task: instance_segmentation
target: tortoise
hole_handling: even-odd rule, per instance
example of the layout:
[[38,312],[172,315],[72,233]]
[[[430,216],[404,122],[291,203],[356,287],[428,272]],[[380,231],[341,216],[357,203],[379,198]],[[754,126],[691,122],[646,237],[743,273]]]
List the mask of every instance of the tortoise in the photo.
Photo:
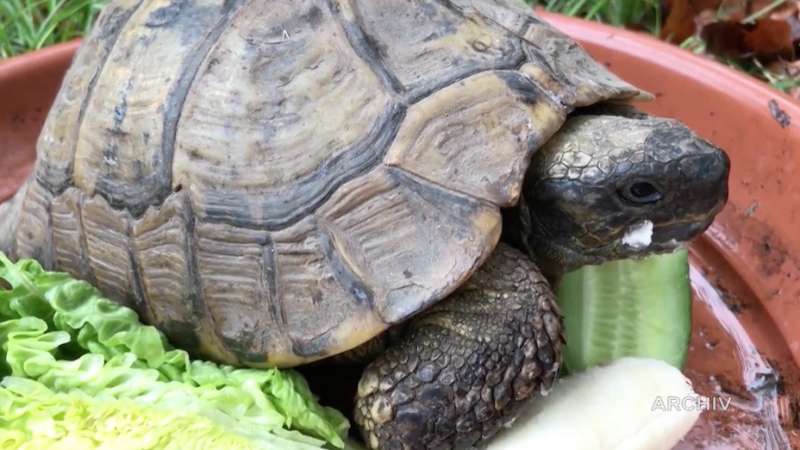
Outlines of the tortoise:
[[[676,120],[649,116],[632,105],[653,97],[617,77],[519,0],[281,0],[112,0],[102,11],[68,71],[37,143],[37,165],[24,187],[1,208],[0,249],[13,258],[30,258],[94,284],[108,297],[131,308],[194,356],[237,366],[292,368],[324,360],[369,359],[355,398],[354,417],[365,443],[372,449],[464,449],[484,442],[557,377],[563,344],[562,319],[552,288],[562,272],[585,265],[672,251],[705,231],[728,198],[729,161],[724,152]],[[630,243],[625,232],[646,221],[653,227],[650,243]]]

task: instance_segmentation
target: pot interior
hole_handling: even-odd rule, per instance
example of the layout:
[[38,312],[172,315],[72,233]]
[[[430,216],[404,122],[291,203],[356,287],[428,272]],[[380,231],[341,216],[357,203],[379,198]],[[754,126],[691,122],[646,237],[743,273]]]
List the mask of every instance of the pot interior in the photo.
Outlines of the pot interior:
[[647,112],[680,120],[728,152],[732,161],[729,202],[710,229],[690,248],[691,278],[694,294],[692,339],[685,373],[698,391],[713,400],[689,435],[675,450],[770,449],[800,448],[800,418],[797,411],[800,388],[800,237],[795,228],[800,222],[800,213],[794,207],[800,197],[796,148],[800,138],[800,105],[760,83],[709,60],[646,36],[594,23],[543,13],[543,18],[580,42],[589,53],[625,80],[657,96],[655,101],[638,105]]
[[[800,448],[800,421],[798,403],[800,378],[800,237],[793,225],[800,222],[800,208],[792,208],[800,196],[799,182],[792,175],[798,165],[793,144],[800,142],[800,128],[791,121],[800,121],[800,108],[793,101],[723,67],[653,39],[621,30],[549,14],[542,14],[549,22],[576,38],[594,56],[622,78],[656,95],[656,100],[639,106],[650,113],[679,119],[730,153],[732,166],[729,203],[706,234],[691,249],[691,277],[695,295],[692,339],[686,371],[699,392],[717,399],[677,450],[762,449]],[[78,43],[73,42],[0,64],[0,181],[0,202],[10,197],[27,177],[34,165],[36,140]]]
[[32,171],[36,155],[36,142],[48,112],[61,84],[62,79],[80,42],[73,41],[0,62],[0,142],[0,203],[11,197]]

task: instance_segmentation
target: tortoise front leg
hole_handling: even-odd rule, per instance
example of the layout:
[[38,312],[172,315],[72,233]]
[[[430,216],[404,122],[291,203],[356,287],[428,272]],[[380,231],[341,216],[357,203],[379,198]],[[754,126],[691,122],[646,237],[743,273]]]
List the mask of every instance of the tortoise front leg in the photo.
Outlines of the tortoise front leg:
[[539,391],[550,389],[559,369],[563,344],[562,317],[551,288],[534,264],[520,252],[501,243],[483,267],[464,285],[449,297],[413,319],[400,339],[366,368],[359,383],[355,411],[355,420],[367,445],[376,450],[415,450],[419,449],[458,450],[467,449],[493,436],[502,426],[515,418],[521,406]]

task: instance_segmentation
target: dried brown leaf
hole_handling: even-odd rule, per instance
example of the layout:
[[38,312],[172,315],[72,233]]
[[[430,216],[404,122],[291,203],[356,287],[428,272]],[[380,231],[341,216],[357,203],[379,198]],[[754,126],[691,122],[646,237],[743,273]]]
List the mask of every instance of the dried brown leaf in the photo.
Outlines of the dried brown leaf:
[[741,59],[755,58],[764,61],[771,61],[776,59],[795,60],[792,26],[784,20],[760,19],[752,23],[744,23],[728,20],[720,22],[706,24],[701,31],[700,36],[706,45],[706,51],[715,55]]
[[715,14],[719,11],[743,10],[747,0],[669,0],[662,3],[666,12],[666,18],[662,27],[660,35],[661,39],[670,41],[674,43],[679,44],[696,34],[697,30],[695,19],[697,16],[705,11],[710,11]]

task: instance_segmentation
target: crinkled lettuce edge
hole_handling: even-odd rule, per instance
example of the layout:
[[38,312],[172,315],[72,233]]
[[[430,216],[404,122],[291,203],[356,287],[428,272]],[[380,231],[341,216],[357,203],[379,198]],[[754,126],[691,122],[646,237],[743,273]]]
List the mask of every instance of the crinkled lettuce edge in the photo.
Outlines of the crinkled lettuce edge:
[[203,410],[220,412],[237,421],[257,425],[276,432],[283,428],[321,439],[340,449],[349,426],[345,416],[333,409],[319,405],[302,376],[292,370],[266,369],[244,369],[191,359],[186,351],[173,348],[162,333],[153,327],[142,324],[134,311],[106,299],[91,284],[71,278],[67,273],[46,271],[34,260],[25,259],[13,263],[0,251],[0,277],[11,286],[10,290],[0,290],[0,339],[6,367],[0,367],[0,374],[36,381],[56,393],[80,392],[89,397],[109,395],[120,400],[130,398],[150,399],[156,397],[170,398],[170,391],[188,389],[202,400]]

